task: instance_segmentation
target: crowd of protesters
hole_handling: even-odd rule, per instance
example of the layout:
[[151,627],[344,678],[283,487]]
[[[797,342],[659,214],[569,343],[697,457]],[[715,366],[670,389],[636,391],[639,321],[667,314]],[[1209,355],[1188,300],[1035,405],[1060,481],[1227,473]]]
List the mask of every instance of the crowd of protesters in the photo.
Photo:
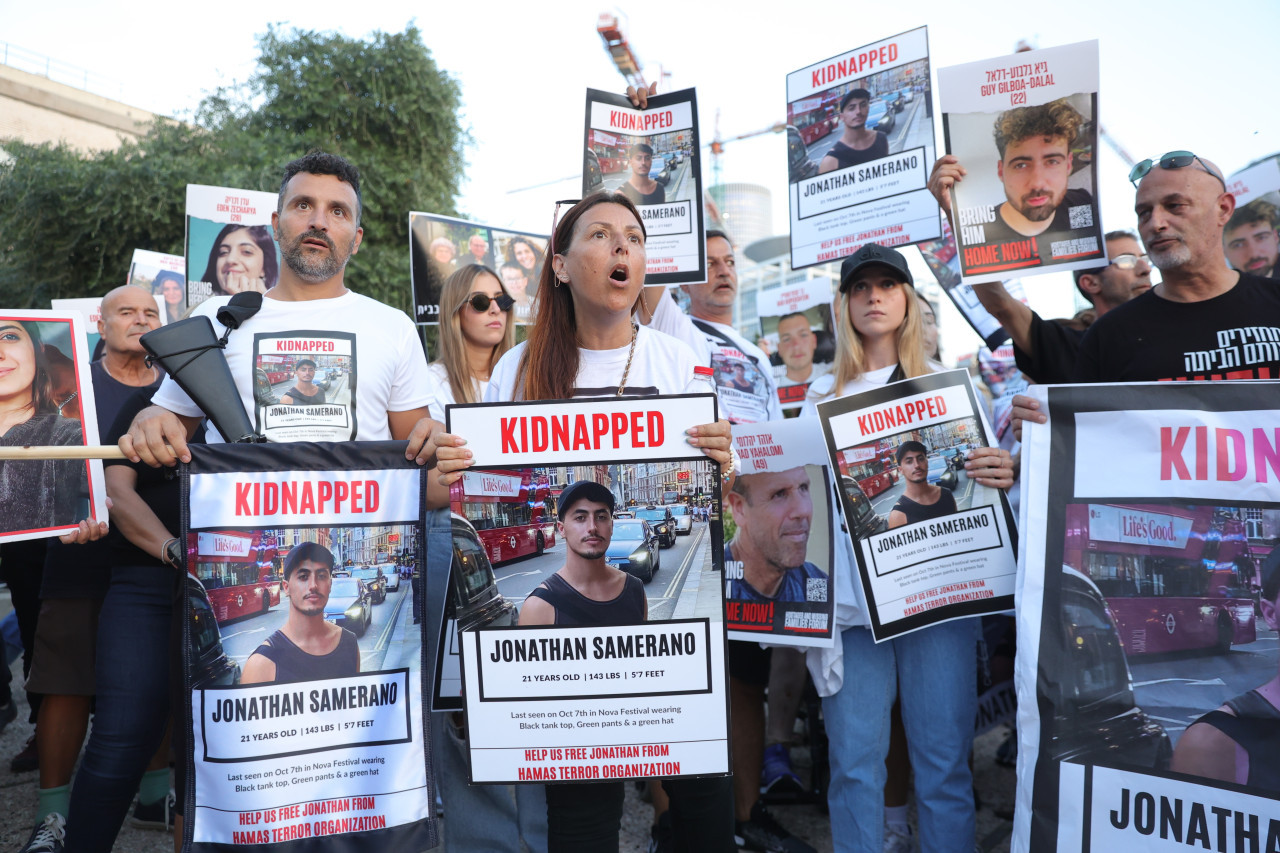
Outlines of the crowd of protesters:
[[[756,375],[752,393],[719,388],[726,420],[700,427],[691,441],[718,465],[728,489],[735,475],[730,426],[781,417],[768,356],[732,326],[737,286],[734,245],[724,232],[707,233],[708,282],[687,287],[688,313],[662,287],[644,287],[646,227],[628,194],[599,191],[578,202],[556,223],[527,341],[516,345],[511,295],[493,268],[468,264],[450,275],[442,290],[439,360],[429,365],[408,317],[345,288],[343,272],[362,241],[360,174],[343,158],[314,152],[286,166],[271,230],[284,262],[260,312],[245,323],[258,331],[355,330],[362,371],[357,440],[405,440],[407,459],[437,467],[428,487],[428,507],[448,506],[447,488],[471,462],[462,437],[445,434],[441,420],[448,403],[684,393],[698,390],[693,367],[714,367],[717,380]],[[62,540],[13,543],[0,548],[0,569],[17,613],[33,736],[9,764],[13,772],[38,770],[38,803],[25,851],[110,851],[125,819],[181,835],[185,738],[176,651],[182,566],[174,465],[189,460],[189,443],[223,441],[191,398],[146,361],[138,338],[161,322],[151,293],[126,285],[102,299],[103,356],[90,365],[102,442],[117,442],[127,459],[107,463],[111,530],[86,524]],[[975,807],[969,761],[976,704],[977,619],[956,620],[875,644],[853,589],[853,556],[847,540],[837,547],[839,641],[831,648],[800,651],[732,641],[728,653],[733,778],[672,779],[653,784],[652,850],[813,851],[763,805],[761,791],[801,787],[788,753],[798,709],[808,684],[820,695],[832,769],[828,798],[834,849],[874,853],[920,849],[969,852],[975,844]],[[1275,242],[1275,211],[1242,218],[1216,164],[1189,152],[1174,152],[1134,168],[1136,231],[1107,232],[1108,264],[1075,274],[1077,287],[1094,308],[1090,326],[1042,319],[996,284],[977,288],[981,301],[1011,334],[1021,369],[1034,382],[1131,382],[1194,378],[1236,380],[1280,377],[1280,360],[1206,376],[1186,369],[1184,352],[1213,349],[1218,332],[1242,326],[1280,326],[1280,287],[1249,246]],[[466,733],[461,717],[438,717],[446,847],[455,850],[617,850],[623,785],[466,786]],[[817,403],[939,370],[908,264],[896,250],[869,243],[843,262],[834,303],[836,349],[832,370],[812,383],[801,417],[814,416]],[[1017,447],[969,450],[963,469],[981,485],[1007,490],[1017,479]],[[950,190],[967,172],[949,155],[935,163],[928,186],[949,216]],[[255,376],[234,337],[225,354],[247,410],[252,410]],[[555,621],[560,592],[548,589],[525,604],[532,623]],[[908,765],[914,781],[917,823],[887,790]],[[16,723],[7,667],[0,694],[0,728]],[[1045,420],[1032,399],[1014,401],[1015,423]],[[589,561],[581,564],[583,584],[617,585]],[[212,299],[195,310],[211,319],[225,299]],[[896,720],[906,741],[894,749]]]

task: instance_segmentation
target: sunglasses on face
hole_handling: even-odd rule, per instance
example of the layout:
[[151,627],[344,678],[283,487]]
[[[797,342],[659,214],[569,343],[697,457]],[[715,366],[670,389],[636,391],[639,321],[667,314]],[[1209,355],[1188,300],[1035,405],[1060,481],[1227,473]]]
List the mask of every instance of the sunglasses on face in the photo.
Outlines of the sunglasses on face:
[[1223,186],[1224,192],[1226,188],[1224,179],[1206,165],[1202,159],[1192,152],[1183,150],[1167,152],[1155,161],[1149,158],[1137,163],[1130,172],[1129,177],[1132,184],[1136,187],[1139,181],[1147,175],[1156,164],[1164,169],[1179,169],[1198,163],[1201,169],[1215,177]]
[[515,301],[510,295],[503,293],[494,298],[479,292],[470,295],[463,305],[469,305],[478,313],[484,313],[488,311],[492,303],[496,302],[499,309],[504,312],[509,312]]
[[1149,263],[1149,259],[1146,254],[1138,255],[1127,253],[1118,255],[1111,259],[1111,265],[1122,270],[1130,270],[1135,268],[1140,260]]

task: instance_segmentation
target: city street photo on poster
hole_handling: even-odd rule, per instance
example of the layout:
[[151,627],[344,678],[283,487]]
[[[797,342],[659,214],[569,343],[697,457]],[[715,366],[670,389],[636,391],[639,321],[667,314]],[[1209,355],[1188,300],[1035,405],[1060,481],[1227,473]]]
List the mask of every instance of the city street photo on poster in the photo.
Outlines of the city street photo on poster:
[[927,189],[927,178],[935,156],[927,27],[921,27],[843,53],[786,75],[791,258],[793,270],[846,257],[868,242],[897,246],[939,237],[937,205]]
[[285,333],[257,333],[254,338],[254,400],[257,430],[271,441],[353,441],[357,432],[355,399],[358,376],[355,335],[347,332],[297,330]]
[[[0,446],[18,451],[25,447],[82,448],[96,443],[99,435],[83,316],[77,311],[0,309],[0,347],[4,368],[0,375],[0,389],[8,416],[8,425],[0,438]],[[31,450],[31,458],[0,459],[0,542],[52,537],[74,531],[82,519],[106,523],[108,514],[101,460],[44,458],[38,449]]]
[[461,305],[440,307],[441,288],[450,275],[469,264],[480,264],[495,271],[508,295],[514,299],[513,316],[518,325],[532,322],[535,298],[548,247],[548,237],[485,225],[451,217],[411,211],[409,217],[411,275],[416,323],[421,324],[436,324]]
[[638,207],[646,232],[646,283],[671,285],[699,283],[707,280],[699,132],[695,89],[649,96],[646,110],[635,109],[625,96],[588,88],[586,96],[585,146],[582,195],[603,189],[623,192]]
[[836,591],[832,532],[837,525],[820,426],[814,418],[799,418],[734,426],[734,446],[742,465],[724,501],[726,622],[730,639],[774,645],[829,646],[835,644],[834,619]]
[[264,292],[275,285],[279,277],[280,255],[272,233],[271,218],[277,207],[279,195],[271,192],[188,184],[186,190],[186,220],[185,243],[186,277],[186,304],[190,309],[211,297],[250,291]]
[[[1016,571],[1016,527],[1004,491],[980,485],[966,474],[964,464],[968,451],[995,444],[967,370],[953,370],[896,382],[869,391],[817,404],[832,469],[840,471],[843,503],[873,633],[877,642],[948,620],[1012,610]],[[864,527],[857,523],[868,501],[875,517]]]
[[1092,41],[1025,52],[938,69],[939,92],[947,154],[954,155],[968,173],[953,188],[952,202],[963,282],[967,284],[1002,280],[1018,275],[1098,267],[1107,263],[1099,206],[1096,159],[1098,136],[1098,42]]
[[1274,483],[1280,478],[1280,413],[1275,405],[1280,382],[1153,383],[1028,388],[1050,420],[1044,425],[1024,424],[1023,467],[1022,526],[1026,567],[1019,598],[1015,674],[1019,712],[1019,788],[1030,793],[1017,802],[1012,850],[1075,851],[1222,849],[1275,849],[1280,842],[1280,784],[1274,771],[1280,712],[1280,504]]
[[[520,627],[481,628],[459,634],[473,784],[717,775],[729,772],[719,481],[717,466],[685,441],[687,428],[717,420],[716,397],[705,395],[450,406],[446,412],[449,433],[466,438],[474,463],[451,488],[452,510],[474,524],[488,558],[495,563],[517,560],[556,568],[524,599]],[[587,565],[611,586],[623,571],[622,591],[607,601],[586,600],[564,573],[572,557],[574,567]],[[529,618],[536,598],[557,618],[573,610],[573,621],[560,627]],[[700,502],[712,521],[697,525],[687,511]],[[676,546],[683,530],[687,548]]]
[[397,579],[402,564],[422,564],[421,499],[424,473],[403,459],[402,444],[373,442],[358,444],[196,445],[183,474],[186,561],[193,579],[188,585],[186,673],[190,731],[188,760],[195,789],[186,823],[188,848],[198,853],[342,834],[350,850],[427,849],[436,843],[430,768],[420,632],[413,625],[414,593]]
[[161,323],[166,324],[182,319],[186,315],[187,305],[185,259],[181,256],[140,249],[134,249],[126,284],[142,287],[151,291],[158,305]]
[[763,339],[768,342],[772,369],[781,408],[785,417],[794,417],[799,414],[811,383],[832,370],[835,350],[835,337],[832,325],[832,284],[827,278],[814,278],[759,292],[757,299],[757,312]]

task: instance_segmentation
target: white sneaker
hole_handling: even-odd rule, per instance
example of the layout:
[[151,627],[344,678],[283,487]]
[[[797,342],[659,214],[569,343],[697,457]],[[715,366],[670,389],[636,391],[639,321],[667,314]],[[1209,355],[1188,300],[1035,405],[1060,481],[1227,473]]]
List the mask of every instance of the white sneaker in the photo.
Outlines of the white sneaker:
[[29,839],[19,853],[62,853],[64,847],[66,818],[58,813],[49,813],[42,822],[36,825]]
[[883,853],[911,853],[914,849],[914,833],[910,826],[906,825],[906,832],[902,833],[892,825],[884,824],[884,836]]

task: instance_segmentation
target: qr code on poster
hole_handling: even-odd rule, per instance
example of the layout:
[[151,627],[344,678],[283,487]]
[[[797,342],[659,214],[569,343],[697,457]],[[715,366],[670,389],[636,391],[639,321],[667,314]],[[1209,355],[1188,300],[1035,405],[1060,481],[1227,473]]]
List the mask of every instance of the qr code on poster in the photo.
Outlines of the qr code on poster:
[[811,602],[827,602],[827,579],[823,578],[808,578],[806,581],[806,601]]
[[1093,214],[1091,205],[1080,205],[1068,207],[1069,221],[1069,227],[1072,229],[1085,228],[1090,228],[1094,226]]

